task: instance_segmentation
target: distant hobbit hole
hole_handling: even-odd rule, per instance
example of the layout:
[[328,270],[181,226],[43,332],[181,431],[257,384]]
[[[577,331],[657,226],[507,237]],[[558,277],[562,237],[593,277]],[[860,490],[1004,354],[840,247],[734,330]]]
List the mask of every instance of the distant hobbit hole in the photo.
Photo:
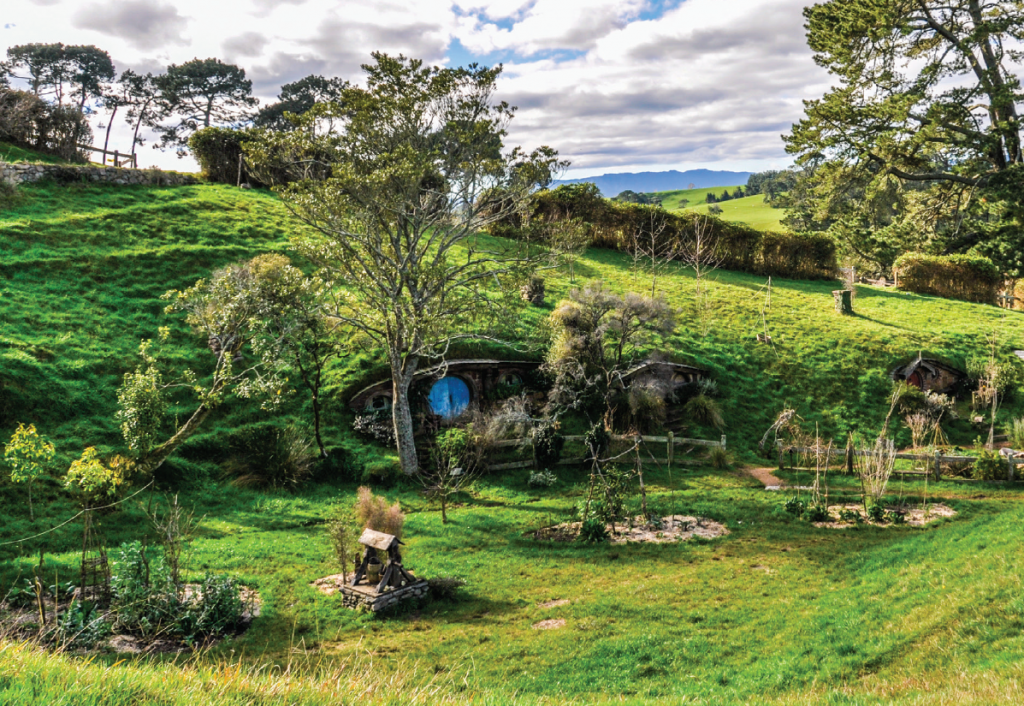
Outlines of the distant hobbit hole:
[[445,420],[453,420],[460,416],[469,406],[471,400],[469,388],[465,381],[457,377],[448,376],[437,381],[432,387],[428,396],[428,400],[431,411]]

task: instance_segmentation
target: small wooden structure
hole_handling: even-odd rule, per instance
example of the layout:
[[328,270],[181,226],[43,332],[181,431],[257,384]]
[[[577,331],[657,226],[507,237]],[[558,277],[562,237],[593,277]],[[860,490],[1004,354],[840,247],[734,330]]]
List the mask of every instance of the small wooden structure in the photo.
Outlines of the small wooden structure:
[[948,364],[936,359],[924,358],[920,352],[917,357],[908,363],[895,369],[891,374],[893,381],[903,381],[924,391],[955,394],[959,386],[967,378],[966,373]]
[[416,583],[417,579],[403,567],[399,547],[402,543],[397,537],[370,529],[365,529],[359,539],[359,543],[366,547],[363,559],[352,580],[352,586],[356,586],[367,577],[368,570],[371,564],[378,560],[377,551],[387,551],[387,562],[383,569],[379,582],[376,586],[376,590],[379,594],[389,587],[395,589]]

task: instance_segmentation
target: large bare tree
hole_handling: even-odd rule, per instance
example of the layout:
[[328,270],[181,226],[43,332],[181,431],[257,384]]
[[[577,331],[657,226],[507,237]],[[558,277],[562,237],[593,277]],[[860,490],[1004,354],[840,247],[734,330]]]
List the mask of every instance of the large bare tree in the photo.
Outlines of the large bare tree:
[[295,121],[300,130],[267,133],[246,148],[249,162],[255,169],[296,179],[278,189],[288,207],[313,233],[294,239],[300,252],[320,267],[320,276],[333,286],[334,302],[330,314],[385,351],[393,380],[393,423],[402,469],[410,475],[418,470],[409,392],[412,381],[425,360],[440,358],[454,339],[482,334],[519,297],[514,288],[525,274],[529,260],[519,248],[505,250],[497,243],[476,237],[482,229],[521,208],[533,190],[550,182],[552,171],[563,167],[555,151],[544,147],[531,153],[503,148],[506,128],[516,109],[492,99],[500,67],[444,69],[427,67],[417,60],[374,53],[374,64],[364,66],[367,87],[343,89],[340,102],[321,103]]

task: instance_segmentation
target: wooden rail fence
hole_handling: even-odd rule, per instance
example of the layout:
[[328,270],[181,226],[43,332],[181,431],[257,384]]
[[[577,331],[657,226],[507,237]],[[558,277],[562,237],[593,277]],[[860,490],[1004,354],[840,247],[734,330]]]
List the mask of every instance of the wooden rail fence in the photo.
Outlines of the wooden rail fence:
[[124,167],[137,168],[137,155],[133,153],[121,153],[117,150],[108,150],[88,145],[78,144],[77,148],[102,154],[102,164],[107,167],[108,159],[108,155],[113,157],[113,167]]
[[[639,439],[645,444],[665,444],[666,458],[657,458],[649,449],[645,455],[641,454],[641,462],[650,461],[670,468],[674,464],[686,465],[695,462],[690,459],[683,460],[676,457],[676,446],[718,448],[727,449],[727,438],[723,434],[720,441],[682,438],[675,437],[670,431],[666,436],[648,436],[612,435],[610,440],[621,442],[635,442]],[[530,447],[534,457],[530,460],[488,465],[487,470],[494,471],[532,468],[539,471],[536,455],[530,439],[512,439],[495,442],[494,447],[501,448]],[[587,462],[587,457],[560,459],[556,465],[563,466],[577,465]],[[586,437],[581,435],[564,436],[565,442],[583,442]]]
[[[854,458],[870,456],[872,452],[853,449],[816,449],[812,447],[784,447],[781,443],[777,445],[779,470],[785,470],[785,453],[790,454],[790,466],[794,467],[793,454],[825,456],[826,465],[834,457],[843,457],[847,472],[853,473]],[[923,454],[901,453],[894,454],[895,459],[902,460],[924,461],[932,467],[930,473],[937,481],[941,476],[942,464],[962,463],[973,465],[978,459],[972,456],[950,456],[937,452],[933,455]],[[1007,472],[1007,481],[1016,480],[1016,467],[1024,464],[1024,458],[1006,458]],[[929,475],[929,471],[905,470],[894,470],[893,474],[910,475]]]

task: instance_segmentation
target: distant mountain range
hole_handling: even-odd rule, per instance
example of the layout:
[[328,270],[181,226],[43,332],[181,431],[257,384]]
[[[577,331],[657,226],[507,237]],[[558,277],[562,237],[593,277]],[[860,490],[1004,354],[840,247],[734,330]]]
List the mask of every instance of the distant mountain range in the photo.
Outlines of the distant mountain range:
[[648,193],[679,190],[691,188],[704,188],[745,185],[751,173],[698,169],[681,172],[677,171],[607,174],[599,176],[553,182],[552,188],[564,184],[591,182],[597,185],[603,195],[610,198],[628,190],[640,193]]

